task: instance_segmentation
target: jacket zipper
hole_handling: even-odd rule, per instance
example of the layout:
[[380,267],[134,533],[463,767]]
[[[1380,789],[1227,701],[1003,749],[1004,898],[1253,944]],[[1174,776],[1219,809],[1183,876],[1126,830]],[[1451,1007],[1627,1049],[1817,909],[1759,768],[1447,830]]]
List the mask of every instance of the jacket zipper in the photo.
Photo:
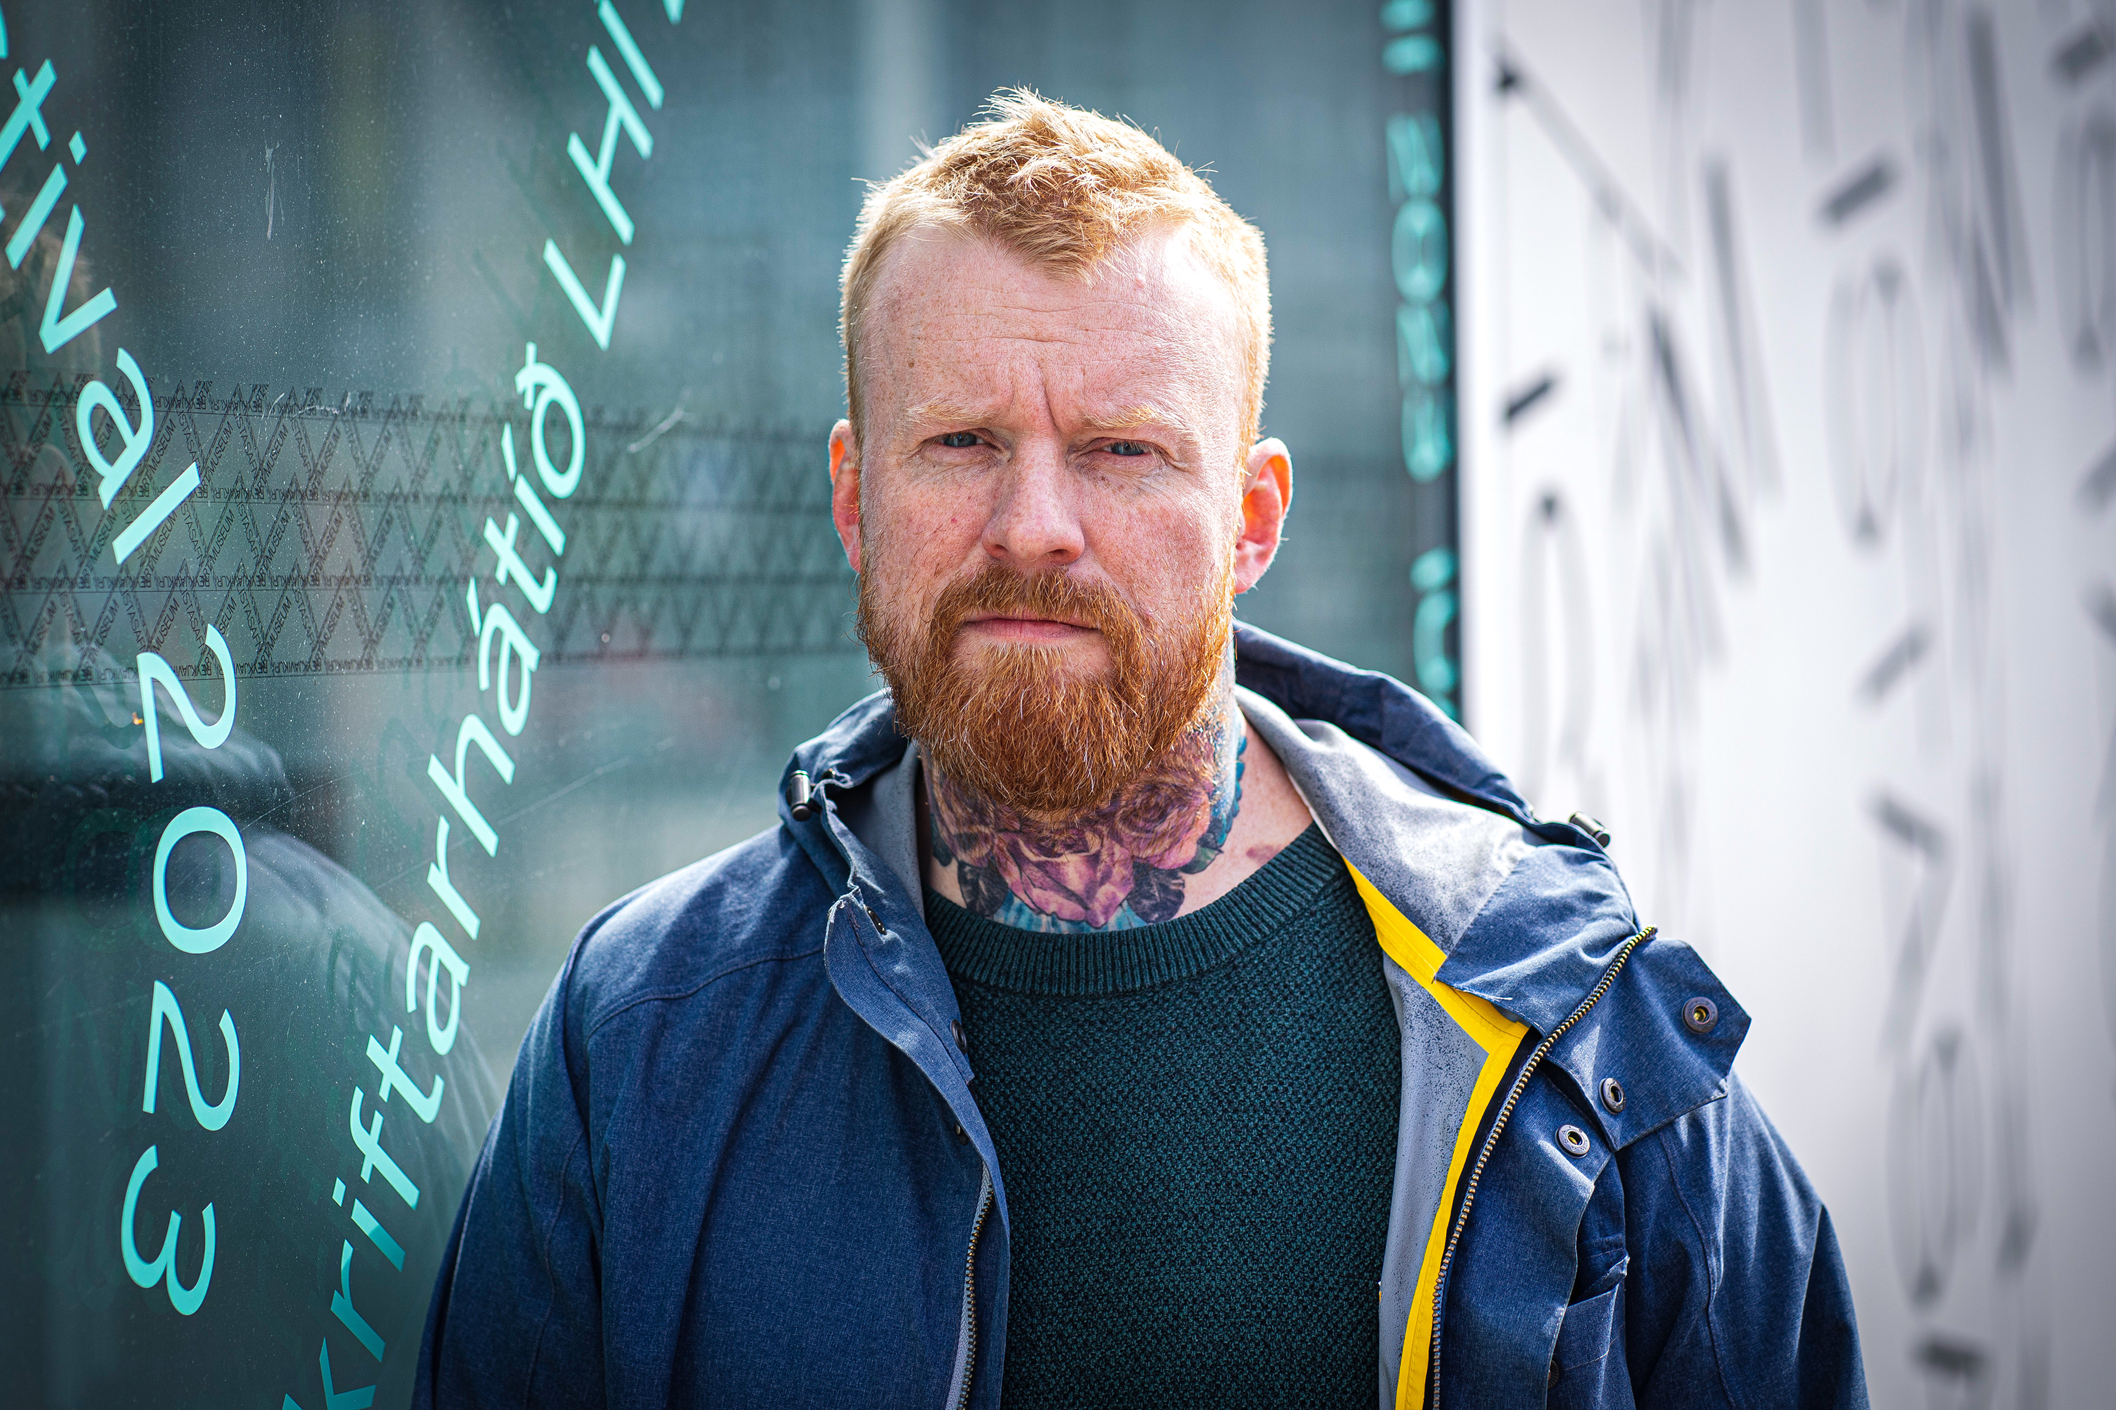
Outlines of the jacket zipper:
[[954,1403],[955,1410],[967,1410],[972,1391],[977,1348],[975,1263],[980,1235],[992,1202],[992,1188],[988,1174],[982,1182],[980,1202],[970,1235],[965,1269],[964,1300],[965,1353],[961,1373],[960,1391]]
[[1466,1184],[1461,1205],[1450,1230],[1436,1278],[1433,1297],[1428,1368],[1431,1410],[1439,1410],[1440,1400],[1442,1336],[1442,1310],[1454,1255],[1491,1153],[1531,1077],[1554,1044],[1589,1012],[1604,996],[1635,949],[1655,936],[1658,927],[1649,926],[1628,939],[1585,999],[1535,1047],[1508,1091],[1504,1102],[1480,1148]]
[[[993,1201],[993,1189],[989,1171],[985,1171],[981,1181],[980,1200],[971,1231],[965,1263],[963,1311],[964,1325],[964,1350],[959,1391],[953,1402],[953,1410],[967,1410],[972,1391],[977,1348],[975,1264],[980,1236]],[[826,784],[844,785],[847,781],[844,774],[833,767],[826,767],[811,784],[812,796],[818,804],[823,804],[822,791]],[[861,904],[879,935],[882,928],[872,909]]]

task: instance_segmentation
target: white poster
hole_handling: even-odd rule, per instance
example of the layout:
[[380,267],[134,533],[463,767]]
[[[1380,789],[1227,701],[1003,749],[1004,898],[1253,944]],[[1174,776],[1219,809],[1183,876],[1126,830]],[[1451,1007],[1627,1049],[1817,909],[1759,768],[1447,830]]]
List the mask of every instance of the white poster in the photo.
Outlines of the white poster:
[[1644,919],[1698,946],[1756,1018],[1739,1065],[1829,1202],[1850,1268],[1875,1406],[2031,1407],[2116,1404],[2116,442],[2116,8],[2064,0],[1976,6],[1945,0],[1469,0],[1457,11],[1465,704],[1468,724],[1546,816],[1582,810],[1604,821]]

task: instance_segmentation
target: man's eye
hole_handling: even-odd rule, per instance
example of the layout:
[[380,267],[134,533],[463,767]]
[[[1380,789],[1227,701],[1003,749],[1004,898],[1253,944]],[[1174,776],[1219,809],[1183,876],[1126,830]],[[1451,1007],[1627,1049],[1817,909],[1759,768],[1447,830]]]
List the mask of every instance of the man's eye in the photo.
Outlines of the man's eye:
[[1122,456],[1145,456],[1151,453],[1148,447],[1136,441],[1115,441],[1104,447],[1107,452]]
[[973,432],[955,432],[945,434],[937,438],[937,443],[942,447],[954,449],[969,449],[977,447],[981,442],[980,438]]

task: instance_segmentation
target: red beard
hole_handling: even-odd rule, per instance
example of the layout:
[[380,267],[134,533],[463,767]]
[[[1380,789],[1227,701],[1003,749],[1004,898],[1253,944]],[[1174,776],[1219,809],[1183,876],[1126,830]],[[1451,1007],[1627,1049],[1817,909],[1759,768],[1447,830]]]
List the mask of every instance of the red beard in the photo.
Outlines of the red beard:
[[[859,633],[894,695],[899,730],[917,740],[947,782],[1003,809],[1047,820],[1077,819],[1109,804],[1119,791],[1168,763],[1176,743],[1197,729],[1220,689],[1232,622],[1232,562],[1228,560],[1181,619],[1162,623],[1143,618],[1108,584],[1082,581],[1059,569],[1026,577],[996,564],[944,588],[923,633],[884,619],[867,574],[860,580]],[[955,643],[964,619],[975,612],[1074,620],[1100,631],[1110,656],[1109,668],[1092,676],[1066,664],[1062,648],[1030,644],[991,645],[969,660],[959,659]]]

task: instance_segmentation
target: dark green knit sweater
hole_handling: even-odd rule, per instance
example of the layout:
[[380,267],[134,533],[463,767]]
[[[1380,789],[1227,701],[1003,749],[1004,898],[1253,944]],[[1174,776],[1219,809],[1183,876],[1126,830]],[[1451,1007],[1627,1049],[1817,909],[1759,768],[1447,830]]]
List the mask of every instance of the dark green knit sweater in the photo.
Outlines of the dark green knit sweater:
[[1012,1220],[1011,1300],[1002,1381],[1006,1407],[1375,1405],[1379,1380],[1377,1287],[1389,1213],[1398,1118],[1399,1040],[1372,924],[1341,860],[1314,826],[1221,900],[1167,923],[1103,934],[1049,935],[1000,926],[927,892],[926,913],[962,1005],[978,1101],[994,1136]]

